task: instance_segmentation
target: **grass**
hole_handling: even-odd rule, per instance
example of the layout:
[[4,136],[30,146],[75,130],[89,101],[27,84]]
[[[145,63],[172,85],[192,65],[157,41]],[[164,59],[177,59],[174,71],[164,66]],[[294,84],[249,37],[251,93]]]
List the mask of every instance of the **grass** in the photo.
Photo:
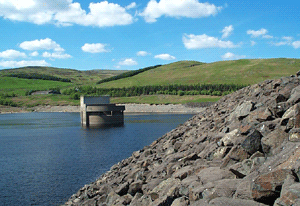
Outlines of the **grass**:
[[123,73],[127,71],[125,70],[91,70],[83,71],[71,69],[65,69],[50,67],[21,67],[23,68],[10,69],[0,70],[0,76],[3,76],[14,73],[27,73],[31,74],[33,73],[44,74],[57,77],[70,79],[75,85],[93,85],[100,80],[110,77],[118,75]]
[[29,108],[40,105],[62,106],[67,105],[79,105],[79,100],[74,100],[70,99],[70,97],[66,95],[54,95],[50,94],[48,95],[42,95],[24,96],[20,96],[11,98],[13,102],[17,103],[19,106],[20,107],[25,107]]
[[279,59],[247,59],[231,61],[223,61],[211,63],[206,63],[208,64],[192,61],[183,61],[161,66],[153,70],[147,71],[132,77],[111,82],[104,83],[98,86],[105,88],[115,88],[136,86],[155,85],[180,84],[223,84],[228,84],[228,83],[248,85],[254,84],[269,79],[273,79],[294,74],[300,69],[300,59],[288,59],[283,58]]
[[19,96],[24,96],[27,89],[28,90],[47,90],[50,88],[58,87],[62,88],[66,88],[74,85],[71,83],[62,82],[45,80],[44,80],[22,79],[14,77],[0,77],[0,93],[14,93],[18,95]]
[[205,102],[214,102],[219,101],[220,97],[209,96],[203,95],[187,96],[169,95],[141,95],[143,96],[129,97],[115,97],[111,98],[111,102],[114,103],[119,103],[123,104],[128,103],[135,103],[139,104],[143,103],[148,104],[184,104],[194,102],[192,103]]
[[[99,70],[81,71],[69,69],[62,69],[50,67],[29,67],[13,69],[0,70],[0,93],[10,94],[14,93],[18,96],[10,98],[14,102],[23,107],[30,107],[38,105],[79,105],[79,101],[70,99],[70,97],[65,95],[51,95],[25,96],[26,90],[47,90],[51,88],[58,87],[62,90],[79,86],[95,86],[105,88],[116,88],[136,86],[157,85],[180,84],[242,84],[244,85],[257,83],[269,79],[274,79],[294,74],[300,70],[300,59],[277,58],[279,59],[246,59],[231,61],[223,61],[211,63],[203,63],[195,61],[182,61],[169,64],[144,72],[132,77],[96,85],[99,80],[123,73],[125,71],[103,70]],[[162,95],[150,95],[146,96],[129,97],[115,98],[111,98],[112,103],[137,103],[160,104],[183,104],[191,102],[210,102],[217,101],[219,97],[206,96],[198,95],[194,96]],[[18,72],[23,73],[36,73],[49,75],[71,79],[72,83],[44,80],[23,79],[11,77],[6,77],[5,75]]]

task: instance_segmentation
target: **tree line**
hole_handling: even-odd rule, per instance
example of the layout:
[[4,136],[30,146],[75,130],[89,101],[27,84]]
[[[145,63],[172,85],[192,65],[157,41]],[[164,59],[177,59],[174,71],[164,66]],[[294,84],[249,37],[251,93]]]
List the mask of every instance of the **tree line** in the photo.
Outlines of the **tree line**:
[[18,96],[14,93],[10,94],[6,93],[0,93],[0,105],[8,106],[17,107],[18,105],[10,99],[9,98]]
[[156,66],[152,66],[137,70],[126,72],[119,75],[107,78],[104,79],[97,82],[97,84],[101,84],[102,83],[116,80],[125,78],[134,76],[140,73],[156,68],[162,65],[154,65]]
[[114,97],[127,97],[145,95],[154,95],[158,94],[175,95],[181,95],[179,96],[188,95],[206,95],[219,96],[226,95],[233,92],[245,87],[245,85],[229,84],[206,84],[184,85],[174,84],[172,85],[161,85],[141,86],[137,86],[118,88],[100,88],[89,86],[85,86],[70,88],[63,91],[62,90],[62,94],[66,95],[70,95],[71,99],[79,99],[81,95],[98,96],[103,95],[108,95]]
[[15,73],[7,75],[9,77],[14,77],[26,79],[36,79],[47,80],[56,81],[67,82],[71,82],[71,80],[67,78],[62,78],[50,75],[34,73]]

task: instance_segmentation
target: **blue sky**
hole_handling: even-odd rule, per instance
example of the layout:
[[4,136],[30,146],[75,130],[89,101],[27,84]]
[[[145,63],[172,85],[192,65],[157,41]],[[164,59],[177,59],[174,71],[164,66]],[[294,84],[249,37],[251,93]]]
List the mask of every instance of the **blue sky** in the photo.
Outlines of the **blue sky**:
[[111,0],[107,1],[73,0],[0,0],[0,26],[1,30],[0,61],[0,69],[28,66],[49,66],[82,70],[101,69],[117,69],[132,70],[159,64],[166,64],[177,61],[186,60],[194,60],[208,63],[217,61],[247,58],[300,58],[300,14],[299,1],[246,0],[210,0],[206,1],[198,0],[147,0],[135,1],[125,0],[119,1]]

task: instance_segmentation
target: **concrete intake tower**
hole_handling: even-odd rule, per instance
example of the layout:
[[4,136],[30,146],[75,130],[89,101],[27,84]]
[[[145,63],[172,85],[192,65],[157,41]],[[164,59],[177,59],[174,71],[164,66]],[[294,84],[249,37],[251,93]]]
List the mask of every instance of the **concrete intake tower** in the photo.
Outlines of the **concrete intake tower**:
[[117,106],[114,104],[110,104],[110,97],[108,96],[101,96],[93,97],[81,96],[80,101],[80,107],[81,125],[85,127],[97,127],[113,125],[123,125],[124,123],[124,116],[123,111],[125,110],[125,106]]

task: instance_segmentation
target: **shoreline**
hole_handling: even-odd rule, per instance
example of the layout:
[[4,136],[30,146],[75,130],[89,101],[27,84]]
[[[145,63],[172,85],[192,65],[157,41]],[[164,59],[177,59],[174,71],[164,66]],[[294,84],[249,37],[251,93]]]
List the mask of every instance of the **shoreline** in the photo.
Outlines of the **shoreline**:
[[[170,104],[166,105],[162,104],[155,105],[145,104],[116,104],[119,105],[125,105],[125,109],[124,114],[137,113],[172,113],[177,114],[175,113],[182,114],[196,114],[204,110],[206,108],[204,107],[190,107],[180,104]],[[46,106],[37,106],[30,108],[23,108],[1,107],[0,110],[0,114],[22,113],[37,112],[80,112],[80,106],[69,106],[71,105],[63,106],[52,106],[48,105]]]

